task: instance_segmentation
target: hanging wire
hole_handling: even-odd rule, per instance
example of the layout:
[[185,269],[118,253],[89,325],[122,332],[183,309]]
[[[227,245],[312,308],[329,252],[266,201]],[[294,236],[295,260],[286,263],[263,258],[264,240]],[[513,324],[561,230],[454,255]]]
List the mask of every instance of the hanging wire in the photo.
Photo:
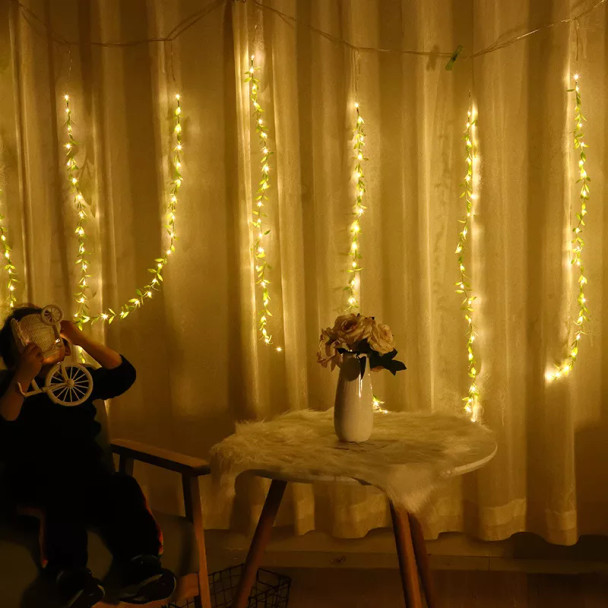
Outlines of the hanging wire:
[[[301,22],[294,17],[274,7],[263,4],[260,0],[250,0],[255,7],[261,10],[272,12],[284,21],[291,24],[307,28],[322,37],[334,43],[343,45],[355,51],[436,57],[452,58],[454,51],[433,51],[409,49],[394,49],[378,47],[358,46],[343,38],[332,34],[309,24]],[[205,7],[189,16],[179,23],[165,36],[127,41],[94,41],[87,43],[93,46],[106,47],[128,47],[151,43],[161,43],[170,42],[175,40],[197,23],[220,7],[237,0],[216,0]],[[540,32],[566,24],[577,23],[582,18],[608,2],[608,0],[597,0],[594,4],[572,16],[555,22],[543,25],[502,41],[497,41],[486,47],[468,54],[461,54],[461,60],[474,58],[503,49]],[[82,42],[69,40],[51,30],[43,20],[32,10],[17,0],[13,0],[18,5],[25,20],[35,29],[37,24],[43,28],[57,44],[72,46],[80,46]]]
[[[257,8],[275,13],[285,21],[297,25],[302,25],[332,42],[342,44],[354,50],[367,52],[390,53],[406,55],[419,55],[433,57],[446,57],[452,59],[454,52],[400,49],[391,49],[376,47],[357,46],[345,39],[328,33],[309,24],[302,24],[294,17],[276,8],[264,4],[259,0],[251,0]],[[597,0],[594,4],[571,17],[538,27],[519,35],[510,38],[501,42],[497,41],[486,47],[472,53],[462,55],[461,59],[469,59],[500,50],[542,31],[577,21],[608,1],[608,0]]]
[[[215,0],[204,8],[194,13],[176,25],[167,35],[160,37],[141,39],[137,39],[129,41],[92,41],[87,44],[92,46],[105,47],[126,47],[137,46],[142,44],[171,42],[176,39],[201,20],[206,17],[220,7],[226,5],[226,0]],[[41,26],[50,36],[52,40],[58,44],[70,46],[81,46],[82,42],[69,40],[58,34],[50,28],[46,24],[35,12],[23,4],[18,0],[14,0],[19,7],[24,20],[36,30],[36,25]]]

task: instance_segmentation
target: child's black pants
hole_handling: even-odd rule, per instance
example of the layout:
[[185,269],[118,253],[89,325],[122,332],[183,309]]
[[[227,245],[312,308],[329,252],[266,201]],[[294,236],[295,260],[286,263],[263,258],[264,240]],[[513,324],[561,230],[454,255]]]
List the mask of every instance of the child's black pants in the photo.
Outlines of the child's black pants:
[[137,482],[129,475],[109,472],[100,466],[84,467],[80,463],[69,470],[56,470],[32,476],[23,471],[19,475],[11,474],[13,498],[18,504],[38,507],[43,511],[41,552],[42,561],[48,560],[47,571],[54,573],[66,569],[85,567],[87,562],[87,527],[97,527],[116,561],[125,562],[135,556],[145,554],[158,555],[161,548],[160,531],[147,506],[146,500]]

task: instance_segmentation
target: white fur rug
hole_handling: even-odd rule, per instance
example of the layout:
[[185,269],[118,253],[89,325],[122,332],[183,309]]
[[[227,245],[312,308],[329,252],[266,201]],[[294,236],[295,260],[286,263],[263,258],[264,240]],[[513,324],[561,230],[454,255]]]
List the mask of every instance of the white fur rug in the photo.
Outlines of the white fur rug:
[[300,480],[315,476],[333,479],[348,477],[379,488],[396,504],[414,512],[420,509],[437,485],[460,468],[490,457],[495,452],[496,444],[492,433],[486,428],[463,417],[437,413],[375,413],[374,428],[370,441],[362,444],[341,443],[336,437],[333,427],[333,409],[324,412],[308,410],[287,413],[270,422],[244,423],[237,425],[236,433],[214,446],[211,456],[211,467],[215,476],[220,476],[222,484],[233,484],[238,475],[246,471],[268,471]]

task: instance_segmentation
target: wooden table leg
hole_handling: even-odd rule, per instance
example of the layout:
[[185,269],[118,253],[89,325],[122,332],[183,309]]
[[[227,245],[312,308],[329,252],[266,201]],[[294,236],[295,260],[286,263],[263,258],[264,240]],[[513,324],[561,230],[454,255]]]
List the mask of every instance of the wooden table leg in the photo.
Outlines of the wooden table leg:
[[426,546],[421,525],[417,518],[409,512],[408,515],[416,560],[428,608],[436,608],[436,606],[432,583]]
[[232,608],[246,608],[251,589],[255,581],[257,572],[265,549],[270,539],[273,524],[281,502],[287,483],[283,481],[273,480],[271,485],[250,546],[246,560],[243,573],[237,589],[236,595],[233,599]]
[[416,558],[413,545],[408,513],[398,509],[391,503],[391,512],[395,538],[399,561],[400,569],[405,601],[407,608],[423,608],[423,600],[421,593]]

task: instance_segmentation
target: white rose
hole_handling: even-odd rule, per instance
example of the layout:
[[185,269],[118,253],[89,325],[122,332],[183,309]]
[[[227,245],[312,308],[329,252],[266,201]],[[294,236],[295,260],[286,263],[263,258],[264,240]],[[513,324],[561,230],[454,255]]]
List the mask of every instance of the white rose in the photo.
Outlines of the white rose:
[[379,323],[375,323],[371,331],[371,334],[368,338],[368,342],[370,347],[381,355],[391,352],[395,349],[394,344],[394,339],[390,327],[387,325]]
[[357,314],[351,313],[337,317],[334,326],[331,331],[351,348],[361,341],[369,337],[371,333],[373,324],[373,319]]

